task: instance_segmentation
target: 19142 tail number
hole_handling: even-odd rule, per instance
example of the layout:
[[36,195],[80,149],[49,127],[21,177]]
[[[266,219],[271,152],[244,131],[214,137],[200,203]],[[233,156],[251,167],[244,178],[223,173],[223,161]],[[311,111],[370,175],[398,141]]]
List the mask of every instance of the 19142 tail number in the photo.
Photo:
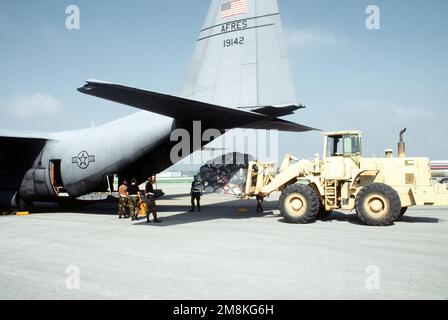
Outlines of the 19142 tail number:
[[233,38],[224,40],[224,46],[225,48],[230,47],[241,45],[244,45],[245,42],[245,38],[244,37],[240,37],[238,38]]

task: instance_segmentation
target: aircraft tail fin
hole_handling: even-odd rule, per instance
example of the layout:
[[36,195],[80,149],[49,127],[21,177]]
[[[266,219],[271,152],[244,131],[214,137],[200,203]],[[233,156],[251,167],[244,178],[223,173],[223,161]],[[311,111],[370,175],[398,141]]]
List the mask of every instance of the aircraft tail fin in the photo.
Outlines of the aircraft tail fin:
[[188,74],[181,92],[182,96],[190,99],[228,107],[263,106],[272,106],[293,104],[297,103],[295,91],[286,47],[284,43],[282,25],[277,0],[213,0],[210,7],[204,26],[199,35]]

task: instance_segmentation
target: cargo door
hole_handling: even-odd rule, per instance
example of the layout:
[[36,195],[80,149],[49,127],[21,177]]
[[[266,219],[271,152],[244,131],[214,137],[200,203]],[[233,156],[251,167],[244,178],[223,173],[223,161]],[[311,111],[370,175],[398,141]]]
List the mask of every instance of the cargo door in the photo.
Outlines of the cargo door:
[[50,172],[50,181],[52,186],[55,193],[58,197],[69,197],[68,193],[66,192],[62,178],[61,167],[61,160],[57,159],[59,160],[50,160],[49,170]]

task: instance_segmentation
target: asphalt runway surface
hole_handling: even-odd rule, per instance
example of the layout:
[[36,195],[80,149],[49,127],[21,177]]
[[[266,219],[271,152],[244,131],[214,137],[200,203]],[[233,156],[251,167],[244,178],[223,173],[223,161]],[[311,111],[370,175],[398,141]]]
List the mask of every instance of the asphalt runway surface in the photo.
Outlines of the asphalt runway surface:
[[[448,208],[413,208],[399,221],[389,227],[371,227],[362,225],[353,213],[336,212],[328,220],[306,225],[286,224],[279,214],[275,200],[265,202],[266,213],[255,213],[256,201],[244,201],[217,195],[204,196],[202,212],[189,213],[189,185],[164,185],[167,196],[158,202],[161,224],[146,224],[144,219],[136,222],[117,219],[115,205],[97,205],[69,212],[50,206],[37,208],[30,216],[0,216],[0,299],[275,299],[448,299]],[[240,212],[239,208],[249,208],[248,212]]]

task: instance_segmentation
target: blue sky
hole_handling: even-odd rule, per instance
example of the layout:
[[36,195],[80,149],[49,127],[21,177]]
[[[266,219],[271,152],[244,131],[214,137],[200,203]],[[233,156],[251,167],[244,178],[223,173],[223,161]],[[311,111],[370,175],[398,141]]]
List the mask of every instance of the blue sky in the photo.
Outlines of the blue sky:
[[[406,125],[409,129],[407,140],[409,155],[448,159],[448,74],[448,18],[448,2],[444,0],[373,0],[369,1],[357,0],[279,0],[298,96],[309,107],[287,119],[326,130],[343,129],[359,129],[365,132],[365,155],[381,155],[386,147],[396,148],[399,130]],[[50,131],[88,127],[94,122],[99,125],[136,111],[134,109],[80,94],[75,89],[83,84],[83,80],[93,78],[174,94],[178,93],[182,84],[198,33],[208,10],[209,0],[171,1],[135,0],[67,1],[55,0],[29,1],[0,1],[0,129],[22,129]],[[294,153],[301,157],[308,157],[321,152],[321,133],[291,134],[281,134],[280,153]],[[66,7],[72,4],[79,6],[81,13],[81,30],[70,31],[65,28]],[[381,30],[367,31],[365,8],[372,3],[381,9]],[[36,112],[25,112],[31,105]]]

